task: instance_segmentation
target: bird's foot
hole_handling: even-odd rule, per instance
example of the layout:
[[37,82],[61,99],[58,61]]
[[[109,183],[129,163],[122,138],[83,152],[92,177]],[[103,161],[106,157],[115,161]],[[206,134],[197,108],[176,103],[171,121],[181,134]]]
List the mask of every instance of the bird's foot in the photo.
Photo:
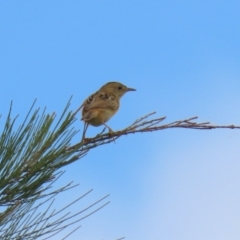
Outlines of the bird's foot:
[[87,143],[88,142],[92,139],[91,138],[87,138],[85,137],[81,139],[81,142]]
[[109,132],[107,132],[111,135],[115,134],[114,133],[114,131],[110,128],[109,127]]

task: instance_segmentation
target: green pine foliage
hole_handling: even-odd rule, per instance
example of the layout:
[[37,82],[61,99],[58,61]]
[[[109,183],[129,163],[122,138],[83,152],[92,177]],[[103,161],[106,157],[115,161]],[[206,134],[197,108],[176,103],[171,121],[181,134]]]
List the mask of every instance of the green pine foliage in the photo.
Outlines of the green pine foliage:
[[[75,114],[69,111],[70,101],[58,119],[56,119],[56,114],[47,114],[45,108],[41,113],[40,109],[33,110],[35,104],[33,104],[24,121],[19,127],[16,127],[17,123],[17,118],[12,118],[11,114],[12,110],[12,105],[11,107],[2,132],[0,136],[0,239],[14,239],[18,240],[27,239],[36,239],[40,237],[49,238],[73,223],[77,223],[82,219],[103,207],[106,203],[92,211],[84,216],[81,215],[84,211],[96,205],[107,197],[107,196],[92,204],[89,207],[71,215],[64,213],[67,208],[91,192],[91,190],[62,209],[50,212],[50,208],[53,204],[55,197],[62,192],[75,187],[71,184],[67,184],[59,189],[52,190],[52,186],[64,172],[58,170],[66,165],[79,159],[82,155],[81,151],[73,147],[70,148],[72,138],[76,135],[77,132],[72,125],[75,120]],[[43,208],[44,204],[47,207]]]

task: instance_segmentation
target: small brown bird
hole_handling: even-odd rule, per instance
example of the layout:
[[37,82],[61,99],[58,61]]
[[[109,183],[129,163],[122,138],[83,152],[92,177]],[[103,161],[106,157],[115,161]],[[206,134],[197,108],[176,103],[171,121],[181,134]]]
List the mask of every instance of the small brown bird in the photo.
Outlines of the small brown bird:
[[80,119],[84,121],[84,127],[82,139],[84,139],[85,135],[88,125],[97,126],[103,125],[107,127],[111,133],[112,132],[111,128],[105,124],[118,110],[120,105],[120,99],[126,92],[131,91],[136,91],[135,89],[126,87],[126,86],[118,82],[109,82],[104,85],[96,92],[88,97],[83,103],[79,109],[83,108],[82,111],[82,118]]

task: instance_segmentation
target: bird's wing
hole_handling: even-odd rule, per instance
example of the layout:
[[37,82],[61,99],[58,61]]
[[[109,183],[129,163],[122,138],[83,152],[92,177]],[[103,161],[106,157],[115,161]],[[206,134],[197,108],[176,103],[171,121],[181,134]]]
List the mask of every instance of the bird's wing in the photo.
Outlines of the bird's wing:
[[114,110],[118,108],[119,106],[119,102],[116,96],[113,94],[105,92],[96,92],[88,97],[84,102],[83,105],[84,110],[86,111],[90,109],[97,108],[110,108]]

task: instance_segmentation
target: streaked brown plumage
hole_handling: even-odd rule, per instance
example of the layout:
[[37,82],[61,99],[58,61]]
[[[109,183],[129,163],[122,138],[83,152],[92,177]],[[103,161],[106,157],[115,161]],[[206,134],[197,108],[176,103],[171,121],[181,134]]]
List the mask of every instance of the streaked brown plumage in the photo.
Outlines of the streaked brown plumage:
[[118,111],[120,104],[120,99],[126,92],[131,91],[135,91],[135,89],[126,87],[126,86],[118,82],[109,82],[101,87],[98,91],[91,95],[85,100],[80,108],[82,108],[82,119],[84,122],[83,139],[85,135],[88,125],[97,126],[103,125],[107,127],[110,131],[112,131],[110,127],[106,125],[106,122]]

